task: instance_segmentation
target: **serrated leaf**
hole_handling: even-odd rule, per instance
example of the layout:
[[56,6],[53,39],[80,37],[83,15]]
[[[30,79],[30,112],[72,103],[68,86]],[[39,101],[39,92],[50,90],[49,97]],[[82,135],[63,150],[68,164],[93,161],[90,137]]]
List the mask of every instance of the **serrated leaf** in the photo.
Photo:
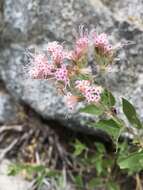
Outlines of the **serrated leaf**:
[[141,128],[142,126],[142,124],[139,119],[137,115],[136,111],[134,107],[130,102],[123,98],[122,101],[122,103],[123,111],[129,122],[134,126],[138,128]]
[[80,109],[80,112],[91,114],[96,115],[100,116],[99,115],[103,114],[104,111],[103,108],[100,107],[93,104],[89,105],[88,105],[85,107]]
[[124,156],[120,156],[117,161],[118,165],[119,165],[120,169],[127,169],[129,173],[138,172],[142,170],[143,170],[143,151],[139,152],[136,152],[128,154],[130,155]]
[[106,89],[105,89],[103,93],[102,92],[101,100],[103,104],[109,107],[113,107],[114,106],[116,102],[115,98],[111,92]]

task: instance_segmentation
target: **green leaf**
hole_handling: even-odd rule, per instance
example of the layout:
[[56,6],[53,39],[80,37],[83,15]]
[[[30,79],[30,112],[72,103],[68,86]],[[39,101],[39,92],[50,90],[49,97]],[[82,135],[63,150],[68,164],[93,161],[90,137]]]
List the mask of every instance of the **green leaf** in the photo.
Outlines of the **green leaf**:
[[130,123],[134,126],[140,128],[142,127],[142,124],[139,119],[137,115],[136,111],[134,107],[130,102],[123,98],[122,101],[122,103],[123,111],[127,118]]
[[80,80],[91,80],[91,76],[87,74],[82,75],[84,74],[80,74],[78,75],[73,79]]
[[97,150],[96,155],[96,157],[98,152],[100,156],[106,152],[105,147],[102,143],[97,142],[95,143]]
[[91,189],[95,189],[95,187],[100,187],[103,182],[102,181],[101,177],[98,178],[98,177],[91,179],[88,184],[88,188]]
[[120,190],[120,188],[117,183],[110,181],[105,185],[107,185],[107,189],[110,190]]
[[96,163],[95,167],[98,174],[99,176],[101,174],[104,168],[103,169],[103,164],[102,157],[97,159],[96,158]]
[[80,112],[82,112],[95,115],[99,115],[103,114],[104,111],[102,107],[101,109],[101,105],[100,107],[93,104],[89,105],[88,105],[85,107],[80,109]]
[[83,183],[82,177],[79,175],[77,176],[75,176],[74,180],[77,186],[78,187],[82,188],[84,186]]
[[119,156],[119,157],[117,161],[118,165],[119,165],[120,169],[127,169],[129,173],[138,172],[142,170],[143,170],[143,150],[140,152],[136,152],[128,154],[130,155],[124,156],[125,155]]
[[108,119],[110,120],[101,120],[98,122],[92,125],[92,127],[94,127],[102,130],[106,132],[114,138],[116,139],[118,137],[120,130],[121,129],[119,124],[112,119]]
[[79,141],[77,139],[74,145],[75,150],[73,154],[75,156],[79,156],[86,148],[86,146]]
[[9,164],[8,171],[8,175],[10,176],[14,176],[20,173],[21,169],[22,168],[18,166],[20,165],[12,164],[10,166]]
[[101,96],[101,100],[103,104],[109,107],[113,107],[115,105],[116,101],[112,93],[106,89],[105,89]]

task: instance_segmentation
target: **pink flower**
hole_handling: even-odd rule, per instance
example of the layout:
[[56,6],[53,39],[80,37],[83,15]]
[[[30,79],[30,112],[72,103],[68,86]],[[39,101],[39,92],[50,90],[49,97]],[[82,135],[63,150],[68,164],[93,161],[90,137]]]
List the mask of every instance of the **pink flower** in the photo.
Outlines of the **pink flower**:
[[74,83],[76,84],[75,88],[79,90],[84,96],[86,99],[88,103],[95,102],[95,103],[99,102],[100,98],[100,96],[103,90],[102,87],[98,86],[89,86],[91,85],[91,81],[87,80],[78,80]]
[[78,97],[73,95],[72,95],[69,91],[65,97],[65,102],[69,110],[72,111],[74,110],[76,105],[77,105],[78,99]]
[[66,58],[75,62],[79,60],[81,58],[82,52],[80,49],[76,49],[76,50],[71,51],[67,54]]
[[99,34],[101,35],[94,34],[93,37],[93,42],[95,46],[95,47],[99,49],[101,53],[105,54],[109,54],[112,53],[113,48],[111,44],[109,42],[107,35],[104,33]]
[[37,54],[39,55],[35,55],[34,60],[32,62],[31,66],[29,70],[29,74],[31,78],[38,79],[44,79],[53,74],[54,66],[48,62],[48,61],[47,57],[43,54]]
[[113,49],[112,45],[109,44],[105,46],[104,49],[105,54],[111,54]]
[[78,48],[83,50],[88,48],[88,40],[89,42],[88,37],[84,36],[84,37],[77,39],[76,44],[76,50]]
[[77,39],[76,43],[75,48],[74,50],[69,52],[66,54],[66,58],[67,58],[76,62],[77,61],[82,57],[85,55],[86,55],[88,46],[88,37],[84,36],[84,37]]
[[102,46],[103,45],[107,45],[108,43],[108,39],[106,34],[104,33],[100,34],[98,37],[96,34],[94,41],[95,39],[94,43],[95,41],[95,44],[97,47],[101,45]]
[[57,81],[61,81],[64,82],[65,86],[66,85],[69,83],[68,72],[68,71],[65,65],[62,65],[61,68],[58,68],[55,73],[54,75]]
[[102,90],[102,88],[97,86],[90,86],[86,88],[84,95],[88,103],[98,103],[100,101]]
[[90,81],[88,80],[77,80],[75,83],[76,86],[74,87],[77,89],[82,93],[84,93],[87,87],[89,87],[90,83]]
[[51,55],[54,63],[57,64],[62,63],[64,58],[64,53],[63,46],[59,45],[59,43],[55,41],[54,42],[50,42],[47,47],[47,50]]

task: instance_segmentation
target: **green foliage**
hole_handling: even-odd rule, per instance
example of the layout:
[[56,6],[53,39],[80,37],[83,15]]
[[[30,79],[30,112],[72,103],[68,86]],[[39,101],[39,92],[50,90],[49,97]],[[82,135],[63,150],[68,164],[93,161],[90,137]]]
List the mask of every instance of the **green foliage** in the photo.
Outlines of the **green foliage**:
[[[104,90],[102,94],[101,101],[100,105],[89,105],[79,111],[83,112],[98,116],[101,118],[96,122],[90,122],[89,125],[91,127],[102,130],[108,134],[112,138],[114,143],[116,147],[116,152],[112,155],[107,155],[105,150],[101,144],[96,144],[96,149],[93,155],[88,154],[88,149],[82,147],[80,153],[82,152],[82,154],[77,154],[78,156],[82,155],[81,162],[85,167],[94,169],[96,172],[96,177],[91,178],[88,182],[88,189],[100,188],[104,188],[108,190],[120,190],[120,186],[116,180],[115,176],[115,170],[122,173],[122,171],[127,174],[133,175],[139,172],[143,171],[143,141],[142,137],[143,131],[143,126],[137,115],[136,111],[134,107],[130,102],[123,98],[122,101],[122,108],[125,115],[128,120],[132,126],[132,128],[128,128],[123,120],[118,117],[117,113],[112,111],[112,108],[114,108],[116,102],[114,96],[108,90]],[[129,143],[125,137],[123,137],[125,132],[129,133],[133,136],[133,140]],[[120,137],[122,140],[121,142],[119,141]],[[86,150],[84,153],[83,149]]]
[[106,132],[110,135],[111,135],[112,138],[115,139],[119,136],[119,133],[121,129],[119,124],[115,121],[113,119],[110,119],[106,120],[100,120],[99,122],[95,123],[92,124],[92,127],[94,127],[98,129],[100,129]]
[[[123,137],[124,133],[126,132],[130,133],[130,130],[126,126],[124,121],[118,117],[117,113],[111,110],[115,107],[116,101],[112,93],[105,89],[102,94],[101,101],[98,105],[92,104],[88,105],[80,109],[81,112],[90,114],[93,116],[99,117],[98,121],[94,122],[89,122],[88,125],[95,129],[99,129],[107,133],[111,138],[116,147],[116,152],[109,154],[107,153],[103,144],[96,142],[91,149],[84,143],[77,139],[73,145],[74,150],[70,158],[73,159],[73,165],[75,165],[76,170],[72,173],[71,171],[69,176],[72,176],[72,180],[77,190],[81,190],[85,188],[85,187],[89,190],[97,189],[116,190],[121,190],[121,185],[116,176],[120,173],[126,173],[126,175],[134,175],[138,172],[143,171],[143,151],[142,128],[142,124],[138,117],[135,109],[132,104],[125,99],[122,99],[122,105],[123,111],[129,122],[132,124],[131,133],[133,136],[133,140],[129,143],[125,137]],[[26,164],[22,165],[14,165],[10,166],[9,171],[9,175],[16,175],[22,171],[26,171],[28,179],[36,178],[36,186],[40,189],[43,184],[43,180],[47,177],[51,179],[55,179],[58,185],[62,189],[66,189],[66,184],[64,184],[64,179],[59,172],[49,169],[44,166],[40,165],[33,165]],[[119,142],[120,137],[123,141]]]
[[74,181],[76,185],[76,187],[80,188],[83,187],[84,187],[83,180],[81,175],[78,175],[74,177]]
[[116,183],[112,181],[108,181],[107,184],[107,189],[110,190],[120,190],[120,188],[117,183]]
[[131,153],[130,153],[127,155],[120,155],[117,162],[118,162],[118,164],[121,170],[122,169],[126,169],[128,172],[129,173],[131,174],[135,172],[139,172],[139,171],[143,170],[143,149],[142,151],[138,151]]
[[113,107],[114,106],[116,102],[115,98],[111,92],[106,89],[105,89],[103,93],[102,92],[101,100],[103,105],[109,107]]
[[122,101],[123,111],[129,122],[134,126],[138,128],[142,128],[142,125],[137,115],[136,111],[134,107],[130,102],[123,98]]
[[89,189],[94,189],[96,187],[101,187],[102,182],[103,183],[101,178],[100,177],[96,177],[96,178],[91,179],[88,184]]
[[89,104],[91,105],[87,105],[86,107],[80,109],[80,112],[82,112],[94,115],[98,115],[98,116],[102,114],[103,114],[104,111],[102,107],[100,106],[98,106],[93,104]]
[[29,180],[32,180],[34,176],[35,182],[35,186],[36,184],[37,190],[38,190],[42,187],[43,183],[43,181],[46,177],[51,178],[55,178],[56,180],[58,176],[59,179],[59,172],[54,170],[49,169],[43,165],[39,165],[25,164],[13,164],[9,166],[8,171],[8,175],[13,176],[18,175],[20,173],[24,172],[25,178]]
[[8,175],[15,175],[19,174],[22,170],[26,170],[29,175],[32,175],[34,173],[39,173],[44,172],[42,171],[46,168],[42,165],[37,165],[23,164],[12,164],[14,165],[10,165],[9,168]]
[[[95,151],[94,151],[91,153],[89,148],[86,148],[86,151],[74,158],[78,158],[74,161],[76,162],[77,160],[78,164],[82,167],[79,170],[80,175],[74,175],[74,181],[79,189],[84,189],[84,185],[83,181],[85,181],[84,178],[87,174],[87,177],[89,174],[94,172],[95,174],[91,176],[89,180],[86,180],[86,183],[87,189],[91,190],[97,188],[105,188],[108,190],[108,189],[119,190],[119,185],[111,178],[113,178],[112,169],[114,165],[115,161],[115,159],[114,154],[111,158],[108,154],[107,156],[105,148],[102,143],[95,143]],[[77,147],[76,143],[80,143],[76,141],[74,145],[74,147]]]
[[79,156],[85,149],[86,151],[86,146],[79,141],[77,139],[76,142],[74,145],[75,150],[73,154],[75,156]]

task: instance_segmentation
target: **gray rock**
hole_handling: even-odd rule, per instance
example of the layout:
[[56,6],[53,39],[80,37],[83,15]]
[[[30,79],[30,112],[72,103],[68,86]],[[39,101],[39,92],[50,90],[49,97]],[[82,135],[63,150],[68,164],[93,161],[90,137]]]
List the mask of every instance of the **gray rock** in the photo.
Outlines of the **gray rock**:
[[86,23],[88,25],[99,28],[106,31],[108,24],[108,28],[112,27],[113,25],[112,19],[109,17],[110,13],[104,6],[98,5],[95,11],[90,2],[89,1],[81,0],[74,1],[72,0],[68,1],[64,0],[60,1],[52,0],[42,0],[44,1],[36,0],[25,0],[27,1],[19,0],[6,0],[3,4],[3,18],[5,25],[3,34],[3,38],[14,42],[27,41],[40,41],[47,40],[47,37],[51,39],[58,39],[62,41],[69,41],[73,39],[73,34],[72,36],[73,28],[77,27],[80,24]]
[[[34,44],[44,43],[50,40],[56,39],[62,41],[66,41],[70,42],[73,38],[73,26],[75,29],[77,25],[81,23],[87,23],[90,29],[96,27],[97,31],[106,31],[115,36],[114,41],[117,41],[122,39],[131,40],[137,42],[132,46],[130,46],[121,52],[120,57],[120,62],[114,66],[115,72],[114,71],[107,77],[110,82],[109,89],[110,87],[117,94],[123,95],[130,99],[130,96],[142,114],[143,100],[143,95],[140,93],[143,87],[142,82],[142,68],[140,64],[142,64],[143,48],[142,44],[143,38],[143,33],[140,28],[120,19],[116,19],[115,15],[110,12],[110,10],[97,0],[79,0],[75,1],[71,0],[67,2],[66,0],[59,1],[47,0],[40,1],[36,0],[22,1],[24,0],[5,0],[3,8],[3,22],[5,23],[5,27],[2,33],[3,42],[8,41],[8,44],[2,43],[2,47],[3,49],[0,54],[0,74],[8,89],[13,95],[17,99],[24,102],[29,105],[45,118],[48,119],[55,119],[69,126],[73,126],[72,120],[76,121],[83,120],[77,114],[76,118],[71,117],[70,120],[66,118],[65,114],[67,110],[64,105],[62,97],[58,96],[54,88],[50,85],[48,81],[25,80],[22,75],[23,57],[24,48]],[[74,127],[77,131],[80,128],[75,125]]]
[[17,114],[18,108],[14,102],[10,95],[3,91],[0,91],[0,124],[2,124],[15,123],[17,119]]
[[143,30],[143,1],[141,0],[133,0],[135,1],[127,0],[122,0],[118,1],[114,0],[102,0],[103,2],[104,3],[111,9],[114,14],[117,20],[118,19],[119,19],[123,21],[127,21],[132,24],[135,25],[142,30]]

